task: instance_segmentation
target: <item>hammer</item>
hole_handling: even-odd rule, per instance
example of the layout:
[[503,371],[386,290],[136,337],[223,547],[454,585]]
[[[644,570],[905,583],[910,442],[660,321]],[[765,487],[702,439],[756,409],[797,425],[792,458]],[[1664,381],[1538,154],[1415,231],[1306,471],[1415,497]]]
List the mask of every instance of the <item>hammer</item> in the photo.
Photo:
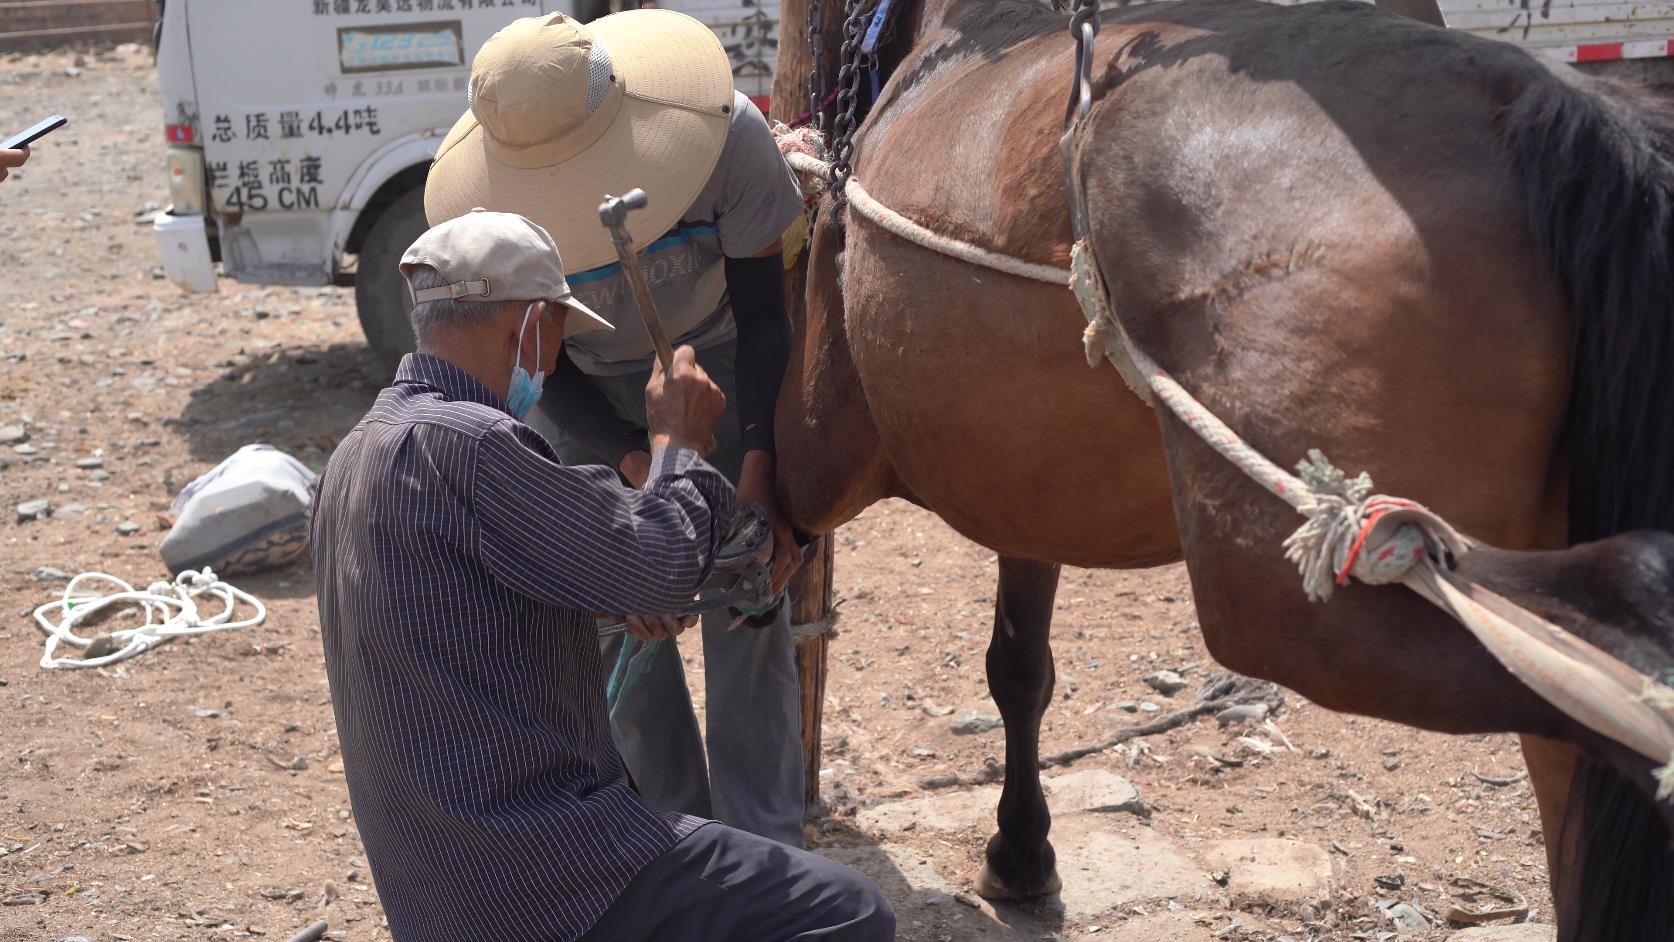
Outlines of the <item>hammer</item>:
[[[648,205],[648,195],[641,188],[634,188],[621,197],[607,196],[598,211],[602,223],[610,233],[612,241],[625,274],[665,375],[672,375],[673,348],[661,324],[650,289],[640,266],[638,251],[626,226],[627,217],[632,210],[641,209]],[[712,435],[705,444],[705,451],[712,454],[719,446]]]

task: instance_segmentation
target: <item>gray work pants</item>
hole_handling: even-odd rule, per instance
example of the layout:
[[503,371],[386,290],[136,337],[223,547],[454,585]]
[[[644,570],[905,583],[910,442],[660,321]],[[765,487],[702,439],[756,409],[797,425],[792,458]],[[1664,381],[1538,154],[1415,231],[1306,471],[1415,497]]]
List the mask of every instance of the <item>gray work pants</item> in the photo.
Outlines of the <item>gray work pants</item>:
[[896,919],[880,889],[861,873],[823,857],[717,824],[708,824],[647,865],[580,942],[888,942],[895,937]]
[[[800,699],[787,604],[773,625],[759,630],[742,627],[729,632],[730,618],[723,612],[703,616],[701,630],[707,693],[707,772],[704,749],[676,641],[661,644],[646,674],[625,693],[612,719],[614,738],[638,790],[650,807],[708,818],[796,847],[803,846],[803,774],[800,741]],[[718,451],[706,459],[736,484],[743,459],[740,424],[735,410],[734,345],[730,342],[697,352],[699,362],[728,397],[728,408],[716,432]],[[625,375],[590,377],[623,419],[644,428],[647,370]],[[555,426],[544,402],[529,415],[529,424],[549,440],[567,465],[606,463]],[[612,667],[627,636],[620,635],[601,641],[603,665]]]

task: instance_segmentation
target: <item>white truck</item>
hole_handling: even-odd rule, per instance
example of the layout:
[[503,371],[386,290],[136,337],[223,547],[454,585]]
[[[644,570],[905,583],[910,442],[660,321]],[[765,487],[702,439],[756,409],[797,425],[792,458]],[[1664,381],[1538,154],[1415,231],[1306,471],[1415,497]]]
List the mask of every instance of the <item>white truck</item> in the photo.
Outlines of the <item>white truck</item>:
[[[406,294],[396,266],[401,253],[425,228],[422,192],[434,151],[466,107],[469,66],[477,50],[493,33],[516,18],[560,11],[586,21],[608,12],[608,0],[162,0],[157,55],[166,137],[171,206],[154,223],[159,249],[170,278],[190,292],[216,291],[217,271],[241,282],[295,286],[353,285],[366,340],[387,366],[413,347]],[[710,24],[732,58],[737,86],[765,109],[776,54],[777,0],[662,0],[657,5],[686,12]]]
[[[589,20],[628,0],[160,0],[158,65],[165,117],[172,207],[155,222],[159,248],[172,279],[190,291],[215,291],[217,260],[228,278],[265,285],[355,285],[358,311],[369,345],[388,366],[412,346],[407,299],[395,263],[423,227],[422,190],[435,149],[466,106],[469,63],[485,39],[516,17],[558,11]],[[1587,68],[1634,68],[1633,77],[1665,82],[1674,31],[1674,0],[1380,0],[1380,4],[1418,18],[1517,43]],[[647,0],[643,5],[682,10],[710,24],[732,58],[737,85],[765,109],[780,36],[778,0]],[[787,40],[802,41],[799,27]]]

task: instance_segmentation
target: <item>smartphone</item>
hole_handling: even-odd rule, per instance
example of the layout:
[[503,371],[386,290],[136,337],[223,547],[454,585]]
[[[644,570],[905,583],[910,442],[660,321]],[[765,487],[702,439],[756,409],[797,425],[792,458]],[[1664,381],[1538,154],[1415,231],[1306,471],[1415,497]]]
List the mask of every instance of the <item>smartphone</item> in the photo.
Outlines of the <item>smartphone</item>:
[[53,115],[30,128],[0,143],[0,149],[16,149],[25,147],[66,124],[67,119],[59,115]]

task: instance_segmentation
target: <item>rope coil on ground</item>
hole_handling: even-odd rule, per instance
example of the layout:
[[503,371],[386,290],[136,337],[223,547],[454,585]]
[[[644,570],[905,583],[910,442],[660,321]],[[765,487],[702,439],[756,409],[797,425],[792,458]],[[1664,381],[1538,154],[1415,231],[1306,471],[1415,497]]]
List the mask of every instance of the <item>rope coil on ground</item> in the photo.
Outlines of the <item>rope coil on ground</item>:
[[[71,579],[60,599],[36,607],[32,616],[47,637],[40,667],[48,669],[98,668],[147,652],[172,638],[248,628],[266,621],[266,607],[257,597],[218,579],[208,567],[202,570],[183,570],[173,582],[157,581],[141,592],[123,580],[104,573],[86,572]],[[104,637],[88,638],[76,634],[75,627],[112,606],[138,608],[145,613],[145,625],[117,630]],[[222,611],[210,616],[200,615],[197,599],[206,596],[223,602]],[[56,656],[60,644],[93,652],[91,657]],[[85,584],[103,582],[117,589],[104,594],[79,592]],[[247,619],[232,619],[240,602],[253,608],[256,613]],[[57,613],[56,621],[48,616]]]

